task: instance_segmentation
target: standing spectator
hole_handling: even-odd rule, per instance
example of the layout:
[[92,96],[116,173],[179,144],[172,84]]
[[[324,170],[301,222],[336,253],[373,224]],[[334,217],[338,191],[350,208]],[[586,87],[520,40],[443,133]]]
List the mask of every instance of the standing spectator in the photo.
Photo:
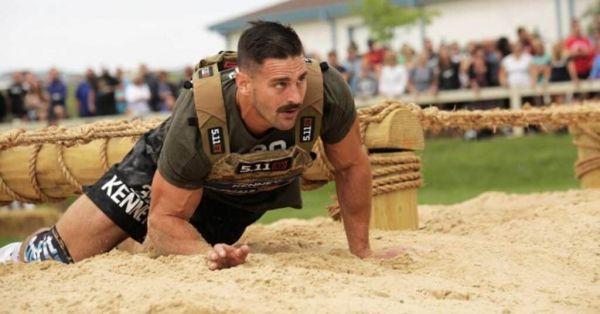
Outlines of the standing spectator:
[[439,73],[438,81],[440,90],[451,90],[458,89],[462,86],[459,80],[459,64],[452,60],[447,47],[444,46],[439,49],[439,57],[438,68],[437,72]]
[[362,59],[359,55],[355,43],[351,43],[347,50],[347,58],[344,64],[345,69],[346,67],[347,73],[347,81],[352,91],[353,95],[356,95],[358,87],[357,86],[360,75],[362,68]]
[[596,53],[594,59],[593,58],[592,68],[590,72],[589,79],[600,79],[600,42],[596,42],[595,45]]
[[[453,90],[460,89],[462,85],[467,86],[469,81],[461,84],[460,77],[460,64],[455,62],[452,60],[447,46],[441,46],[439,52],[439,58],[437,70],[438,76],[438,90]],[[451,109],[460,107],[462,105],[458,103],[446,103],[440,106],[441,108],[446,109]]]
[[1,89],[0,92],[0,122],[4,122],[7,114],[7,102],[3,91]]
[[383,64],[381,68],[378,80],[379,82],[379,94],[384,97],[391,98],[397,98],[403,95],[405,92],[408,81],[408,74],[405,66],[401,64],[398,64],[398,59],[395,52],[392,50],[387,50],[385,54]]
[[[552,52],[551,65],[550,82],[559,82],[572,81],[578,84],[579,80],[576,72],[575,67],[573,60],[569,57],[563,48],[562,43],[556,43],[553,47]],[[556,103],[561,104],[565,102],[565,94],[560,94],[558,95],[552,95],[552,102]]]
[[499,80],[502,86],[513,88],[528,88],[535,85],[535,79],[533,71],[533,65],[531,56],[523,50],[523,47],[520,41],[516,41],[513,46],[513,52],[507,56],[502,60],[499,75]]
[[[499,86],[498,75],[500,68],[500,64],[503,57],[501,53],[497,48],[495,40],[488,40],[483,42],[483,52],[485,56],[485,61],[489,75],[490,81],[490,86]],[[477,54],[477,52],[474,53]]]
[[359,75],[357,80],[356,91],[355,97],[361,98],[363,99],[373,97],[377,95],[378,83],[377,79],[376,74],[366,58],[362,58],[362,64],[361,71]]
[[428,38],[426,38],[423,42],[423,48],[427,56],[427,63],[428,67],[433,68],[431,69],[437,68],[439,59],[439,55],[435,52],[432,41]]
[[121,67],[117,68],[115,73],[115,77],[118,82],[118,84],[115,89],[116,113],[120,115],[120,114],[124,114],[127,108],[127,102],[125,98],[125,91],[127,87],[130,83],[128,79],[124,75],[123,69],[122,71]]
[[518,40],[521,44],[523,48],[523,51],[529,54],[532,54],[533,45],[532,38],[531,34],[522,26],[521,26],[517,28],[517,34]]
[[92,69],[87,69],[84,78],[77,87],[75,94],[75,97],[78,105],[79,117],[87,117],[94,116],[96,111],[95,102],[96,95],[95,91],[96,81],[96,76]]
[[579,22],[577,19],[573,19],[571,23],[571,35],[565,39],[564,46],[568,53],[570,58],[572,58],[574,62],[577,75],[579,79],[585,79],[589,76],[594,56],[594,50],[591,42],[588,37],[583,36]]
[[67,87],[65,83],[60,79],[58,70],[55,68],[50,68],[48,75],[48,83],[47,90],[50,96],[50,104],[48,116],[48,119],[52,125],[53,124],[60,120],[64,118],[66,113],[66,107]]
[[141,64],[139,67],[139,75],[141,75],[145,83],[150,89],[151,97],[149,103],[150,109],[155,112],[161,111],[160,104],[160,98],[157,78],[150,72],[145,64]]
[[110,75],[108,69],[102,69],[102,73],[97,82],[96,101],[96,114],[99,116],[109,115],[113,115],[117,114],[116,105],[115,91],[120,82],[117,79]]
[[29,90],[25,96],[24,101],[25,109],[27,110],[27,114],[28,120],[33,121],[44,121],[48,120],[48,116],[50,105],[50,97],[47,91],[43,87],[40,80],[33,75],[27,75],[27,82],[29,86]]
[[159,71],[158,76],[158,86],[160,102],[160,112],[168,112],[173,110],[175,103],[175,87],[172,83],[168,81],[168,73],[165,71]]
[[502,59],[509,55],[512,51],[511,49],[509,40],[505,37],[500,37],[502,38],[499,38],[496,44],[497,51],[499,51],[501,58]]
[[376,71],[383,61],[384,54],[384,50],[374,39],[369,39],[367,43],[368,47],[368,50],[363,57],[366,61],[371,71]]
[[[486,60],[486,53],[482,47],[478,47],[474,54],[473,60],[468,70],[468,74],[470,82],[470,88],[475,91],[477,91],[481,88],[494,86],[495,81],[494,74],[490,70],[488,62]],[[466,107],[470,109],[487,109],[499,106],[499,101],[485,101],[470,103]]]
[[127,115],[139,116],[144,115],[150,112],[149,102],[151,98],[151,94],[150,89],[143,79],[142,75],[138,75],[134,77],[132,83],[127,88],[125,92],[125,96],[128,104],[127,111]]
[[403,43],[400,49],[398,56],[398,63],[404,65],[407,69],[407,70],[411,68],[413,65],[415,57],[415,52],[413,48],[407,43]]
[[348,72],[346,68],[342,65],[339,63],[337,54],[335,50],[331,50],[327,55],[327,62],[329,66],[335,68],[341,75],[344,79],[344,80],[348,81]]
[[532,48],[532,61],[534,68],[534,75],[537,84],[546,84],[549,82],[551,71],[551,61],[550,57],[545,52],[544,46],[543,42],[539,39],[532,40],[531,50]]
[[425,51],[417,57],[417,62],[415,66],[410,70],[409,75],[408,88],[409,92],[415,96],[422,95],[434,95],[437,91],[437,74],[435,68],[431,68],[428,64],[428,55]]
[[462,51],[458,42],[454,41],[449,46],[449,51],[452,61],[460,64],[461,62],[464,58],[465,57]]
[[16,118],[21,119],[27,119],[27,112],[24,104],[24,100],[27,90],[24,79],[23,73],[19,71],[15,71],[12,75],[13,83],[9,86],[7,98],[11,114]]
[[[189,66],[186,66],[184,69],[184,75],[182,79],[179,84],[178,89],[184,88],[185,84],[185,82],[189,82],[192,80],[193,72],[194,72],[193,67]],[[177,94],[174,96],[178,97],[179,90],[178,92],[177,90]]]

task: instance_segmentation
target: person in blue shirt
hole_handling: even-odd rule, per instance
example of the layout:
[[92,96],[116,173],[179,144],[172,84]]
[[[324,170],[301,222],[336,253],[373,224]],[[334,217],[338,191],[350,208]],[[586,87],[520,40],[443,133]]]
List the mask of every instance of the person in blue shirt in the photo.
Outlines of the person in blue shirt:
[[50,96],[50,103],[48,115],[50,124],[55,124],[59,120],[64,118],[66,111],[65,111],[67,92],[67,87],[65,83],[59,79],[59,71],[55,68],[51,68],[48,74],[48,82],[47,91]]
[[96,76],[92,69],[87,69],[84,79],[78,86],[75,93],[75,97],[77,101],[79,113],[79,117],[89,117],[95,115],[95,86]]

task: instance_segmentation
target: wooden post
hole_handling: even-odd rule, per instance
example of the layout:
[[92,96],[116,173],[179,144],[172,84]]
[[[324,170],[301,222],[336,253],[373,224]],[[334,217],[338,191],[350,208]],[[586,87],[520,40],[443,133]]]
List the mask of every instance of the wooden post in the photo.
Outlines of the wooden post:
[[[521,110],[522,106],[522,103],[521,94],[518,88],[511,88],[510,91],[510,109],[513,110]],[[523,136],[524,132],[524,128],[522,127],[513,127],[513,136],[519,137]]]
[[578,151],[578,157],[576,163],[575,170],[576,174],[580,181],[582,189],[600,189],[600,125],[595,125],[588,124],[584,125],[577,125],[568,127]]
[[[365,144],[369,149],[372,157],[396,158],[415,157],[415,151],[424,149],[424,140],[423,129],[417,116],[407,109],[399,109],[392,112],[378,124],[370,123],[366,131]],[[418,228],[417,187],[376,195],[373,199],[371,220],[370,224],[372,228],[387,230],[401,230],[406,229],[413,230]],[[371,169],[375,172],[383,166],[374,165]],[[373,179],[375,183],[379,179]]]
[[[374,196],[372,202],[372,206],[370,227],[383,230],[414,230],[418,228],[417,187],[399,190]],[[400,157],[415,156],[415,152],[397,152],[395,153],[381,153],[376,155],[389,158]],[[382,166],[373,165],[371,170],[376,171]]]

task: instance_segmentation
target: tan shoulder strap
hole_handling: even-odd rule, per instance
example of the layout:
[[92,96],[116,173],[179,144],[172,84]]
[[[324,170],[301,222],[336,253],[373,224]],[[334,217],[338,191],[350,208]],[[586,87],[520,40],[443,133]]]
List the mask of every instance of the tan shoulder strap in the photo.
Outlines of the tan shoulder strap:
[[300,113],[296,122],[296,132],[295,141],[296,145],[310,152],[316,139],[320,134],[320,130],[322,122],[323,108],[323,80],[321,70],[319,63],[313,60],[307,59],[307,69],[308,73],[307,78],[307,89],[303,104],[304,108]]
[[219,72],[217,63],[213,63],[199,68],[194,74],[193,81],[193,86],[194,100],[198,124],[202,138],[203,149],[212,164],[225,155],[229,154],[229,138],[225,108],[222,91],[221,78]]

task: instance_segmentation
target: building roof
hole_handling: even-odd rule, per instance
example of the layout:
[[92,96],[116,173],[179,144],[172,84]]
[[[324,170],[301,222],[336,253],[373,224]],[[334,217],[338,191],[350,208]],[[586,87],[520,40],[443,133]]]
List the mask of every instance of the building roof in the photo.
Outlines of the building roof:
[[[256,11],[209,26],[209,30],[215,31],[225,35],[232,32],[245,28],[248,21],[261,19],[262,20],[278,21],[284,23],[290,23],[314,20],[322,20],[351,15],[352,13],[352,3],[357,2],[352,0],[289,0]],[[414,5],[415,3],[430,2],[426,0],[392,0],[393,3],[400,5]]]

